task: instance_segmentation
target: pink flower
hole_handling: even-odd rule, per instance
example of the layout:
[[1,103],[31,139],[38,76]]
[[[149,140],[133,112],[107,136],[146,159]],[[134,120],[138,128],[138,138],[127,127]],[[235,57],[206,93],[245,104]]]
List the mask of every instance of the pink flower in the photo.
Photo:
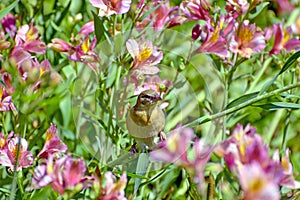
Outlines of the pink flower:
[[20,27],[15,38],[16,46],[21,47],[25,50],[33,53],[44,54],[46,51],[46,47],[45,43],[40,41],[39,36],[38,29],[31,23],[32,24],[28,25],[27,24]]
[[197,39],[200,35],[202,43],[200,47],[195,51],[198,53],[204,53],[202,52],[212,53],[217,55],[223,58],[229,56],[229,54],[227,46],[227,42],[223,35],[221,34],[223,26],[224,21],[224,18],[221,18],[217,26],[214,29],[208,22],[207,24],[202,26],[203,27],[196,25],[193,29],[193,36],[192,34],[193,39]]
[[32,58],[34,59],[25,59],[18,63],[18,67],[20,75],[22,78],[24,82],[32,84],[32,90],[35,90],[39,88],[41,83],[42,80],[43,82],[43,75],[49,73],[50,73],[50,67],[51,69],[50,62],[47,60],[43,60],[40,64],[36,57]]
[[2,86],[0,86],[0,112],[3,112],[11,110],[15,107],[14,106],[12,102],[12,97],[8,95],[8,92],[7,94],[6,89]]
[[90,0],[90,2],[94,7],[99,8],[99,16],[109,16],[115,14],[123,14],[128,12],[130,8],[131,2],[131,0]]
[[280,195],[279,188],[277,184],[273,182],[272,178],[262,169],[260,165],[255,162],[251,164],[239,167],[238,172],[239,170],[239,178],[241,186],[244,192],[244,200],[252,200],[256,199],[265,200],[271,199],[274,200],[278,200],[280,199]]
[[[4,147],[0,150],[0,163],[1,165],[9,167],[10,170],[14,171],[14,168],[16,164],[17,161],[18,163],[16,170],[17,172],[23,168],[26,168],[30,166],[33,162],[33,156],[30,151],[26,151],[28,146],[27,141],[23,138],[18,137],[20,136],[15,135],[12,137],[10,137],[14,134],[12,132],[8,138],[7,136]],[[3,143],[3,137],[2,139],[2,145]]]
[[97,64],[95,64],[100,62],[100,59],[98,55],[94,52],[94,48],[96,44],[97,41],[95,35],[94,37],[91,43],[90,44],[90,39],[87,37],[78,45],[72,48],[71,52],[68,53],[70,53],[69,60],[86,63],[88,66],[94,70],[98,69],[97,68]]
[[16,25],[16,20],[14,16],[10,13],[8,14],[4,17],[3,17],[1,21],[2,25],[3,28],[6,33],[8,33],[11,38],[13,38],[15,36],[17,28]]
[[230,0],[226,1],[226,10],[229,14],[235,18],[239,17],[240,15],[245,14],[248,10],[250,5],[249,4],[247,0]]
[[206,165],[210,159],[213,151],[213,147],[206,145],[203,140],[197,139],[196,140],[194,143],[192,151],[192,157],[191,161],[192,165],[191,164],[189,168],[187,168],[188,171],[192,171],[192,174],[194,174],[194,182],[198,184],[200,190],[203,189],[203,184],[205,181],[204,177],[204,173]]
[[95,179],[92,177],[84,176],[86,169],[85,162],[81,159],[76,159],[69,156],[65,156],[57,159],[54,159],[53,155],[49,155],[47,162],[40,165],[35,168],[33,180],[33,186],[29,189],[35,189],[44,187],[51,184],[52,188],[60,194],[62,194],[68,191],[72,191],[73,194],[80,191],[85,188],[91,186],[91,181]]
[[51,125],[47,130],[46,135],[46,140],[44,146],[42,150],[38,155],[38,157],[47,159],[50,155],[55,155],[59,153],[65,153],[67,150],[67,146],[62,142],[58,136],[56,126],[52,124]]
[[136,40],[132,39],[130,39],[126,42],[126,46],[128,51],[134,60],[133,67],[132,65],[131,70],[137,70],[143,73],[144,74],[155,74],[159,72],[160,71],[157,67],[153,66],[159,64],[163,57],[163,56],[162,52],[157,51],[157,47],[152,45],[152,41],[148,41],[142,44],[138,44]]
[[[156,76],[151,76],[147,75],[143,84],[141,85],[140,86],[138,81],[135,81],[136,87],[134,94],[139,94],[143,91],[150,89],[155,90],[161,97],[167,91],[170,86],[171,86],[172,82],[166,79],[161,80],[159,76],[155,75]],[[137,75],[133,73],[131,77],[135,80],[138,80],[138,78],[134,78],[133,76]]]
[[0,32],[0,51],[3,50],[4,50],[10,47],[10,42],[6,41],[4,33],[1,29]]
[[188,159],[187,154],[187,150],[190,148],[191,142],[194,136],[194,131],[190,128],[183,128],[179,127],[170,132],[166,140],[163,141],[158,144],[158,149],[150,152],[150,157],[155,160],[171,163],[175,163],[176,165],[183,166],[189,166],[192,164],[191,163]]
[[180,5],[180,8],[184,14],[185,17],[189,20],[204,20],[208,22],[208,24],[211,20],[212,19],[209,13],[210,7],[211,9],[210,2],[207,0],[191,0],[193,1],[185,0],[187,1],[183,1]]
[[194,131],[190,128],[183,128],[179,127],[172,131],[171,131],[166,140],[163,141],[158,144],[158,149],[150,152],[150,157],[155,160],[169,163],[173,163],[178,166],[185,168],[194,178],[195,183],[199,185],[199,189],[203,189],[202,188],[204,181],[204,173],[205,167],[207,163],[210,159],[213,148],[204,144],[203,140],[196,139],[192,147],[191,148],[192,141],[194,137]]
[[120,200],[126,200],[124,189],[125,189],[127,183],[127,179],[126,174],[125,172],[118,181],[116,181],[116,177],[109,171],[107,172],[106,172],[104,176],[105,178],[105,187],[101,189],[101,195],[99,199],[100,200],[115,200],[113,199]]
[[[282,14],[283,13],[289,13],[295,9],[295,6],[290,2],[292,1],[286,0],[275,0],[275,3],[276,1],[279,5],[278,6],[278,12]],[[296,0],[295,2],[297,2]]]
[[279,184],[282,186],[288,187],[294,189],[299,189],[300,187],[300,182],[295,180],[293,176],[293,168],[289,158],[289,149],[286,149],[285,154],[285,156],[281,158],[281,162],[279,156],[279,151],[277,150],[274,152],[273,159],[275,162],[281,166],[280,169],[283,175],[281,176],[279,176]]
[[300,13],[297,17],[297,18],[291,25],[291,29],[294,34],[299,35],[300,35]]
[[238,124],[234,130],[232,136],[224,141],[217,147],[215,149],[216,154],[224,158],[225,161],[230,170],[234,172],[240,164],[248,164],[254,162],[260,163],[264,168],[268,167],[271,161],[270,161],[268,149],[264,143],[260,135],[256,133],[256,129],[248,124],[244,129],[242,125]]
[[71,46],[66,42],[64,40],[57,38],[53,38],[55,39],[52,39],[50,44],[48,44],[48,47],[57,52],[69,52],[71,50]]
[[94,27],[94,21],[89,21],[91,22],[88,22],[82,26],[78,33],[78,35],[84,36],[86,37],[93,32],[94,32],[95,28]]
[[48,44],[49,47],[58,52],[66,52],[68,55],[68,59],[73,61],[80,62],[87,64],[91,69],[96,70],[97,70],[97,65],[100,61],[100,59],[98,55],[94,50],[95,47],[97,42],[96,36],[94,36],[92,40],[89,38],[89,34],[93,32],[94,30],[94,24],[93,22],[89,22],[82,26],[82,27],[75,38],[74,38],[77,45],[76,46],[72,46],[63,40],[57,38],[53,39],[52,38],[52,43]]
[[10,59],[14,61],[15,63],[19,65],[20,64],[24,61],[26,60],[30,60],[31,56],[32,55],[21,47],[18,46],[14,48]]
[[138,13],[140,14],[136,17],[139,17],[146,12],[155,7],[158,6],[158,8],[156,9],[148,16],[140,22],[137,22],[137,29],[140,31],[144,29],[145,27],[150,25],[150,26],[154,27],[155,32],[156,31],[158,31],[162,30],[163,27],[168,26],[169,23],[171,19],[175,17],[175,16],[173,11],[179,8],[176,7],[172,8],[170,8],[169,1],[167,0],[154,0],[156,1],[152,1],[152,5],[150,6],[145,6],[142,13]]
[[230,50],[235,53],[237,53],[241,56],[243,57],[250,58],[252,54],[260,52],[264,49],[266,45],[265,40],[263,33],[260,29],[256,28],[255,24],[249,24],[249,20],[245,20],[241,26],[232,38],[231,41],[230,46]]
[[300,40],[299,40],[295,38],[291,38],[292,34],[292,31],[290,27],[286,28],[287,29],[283,28],[282,24],[274,24],[273,27],[274,41],[274,45],[271,51],[270,52],[271,56],[273,54],[279,54],[283,48],[286,49],[287,52],[289,52],[293,50],[299,50],[300,48]]

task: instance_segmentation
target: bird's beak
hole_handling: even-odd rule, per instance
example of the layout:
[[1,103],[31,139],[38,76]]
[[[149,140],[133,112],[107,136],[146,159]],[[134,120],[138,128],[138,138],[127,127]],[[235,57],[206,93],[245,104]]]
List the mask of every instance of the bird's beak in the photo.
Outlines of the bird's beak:
[[162,100],[161,96],[157,94],[157,95],[154,96],[153,101],[154,102],[156,102]]

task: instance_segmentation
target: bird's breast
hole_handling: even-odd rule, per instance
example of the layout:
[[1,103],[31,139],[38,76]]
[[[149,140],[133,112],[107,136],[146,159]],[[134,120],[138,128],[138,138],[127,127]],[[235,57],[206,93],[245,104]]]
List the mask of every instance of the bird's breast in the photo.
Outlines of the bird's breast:
[[161,108],[159,108],[152,111],[151,115],[147,115],[147,111],[137,111],[139,112],[132,110],[128,115],[126,121],[127,128],[131,136],[141,138],[146,138],[150,137],[155,136],[161,131],[164,129],[165,123],[165,115]]

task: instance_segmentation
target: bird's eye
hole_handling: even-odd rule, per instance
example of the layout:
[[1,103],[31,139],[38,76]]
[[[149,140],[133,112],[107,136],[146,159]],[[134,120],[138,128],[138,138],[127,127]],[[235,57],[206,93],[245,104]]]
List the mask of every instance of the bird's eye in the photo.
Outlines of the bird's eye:
[[140,97],[144,99],[149,99],[151,97],[145,94]]

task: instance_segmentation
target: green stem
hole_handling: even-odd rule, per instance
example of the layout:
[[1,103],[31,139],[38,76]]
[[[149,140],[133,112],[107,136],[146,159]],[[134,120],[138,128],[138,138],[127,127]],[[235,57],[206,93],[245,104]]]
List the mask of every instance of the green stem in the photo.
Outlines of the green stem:
[[2,124],[3,132],[6,134],[4,135],[8,135],[7,128],[6,130],[5,123],[5,112],[3,112],[2,115]]
[[232,113],[237,111],[241,109],[263,100],[281,93],[292,89],[295,88],[300,87],[300,82],[298,82],[298,83],[290,85],[287,86],[273,91],[269,93],[258,96],[257,97],[245,102],[240,104],[236,106],[220,112],[212,115],[206,116],[201,117],[183,126],[186,126],[184,127],[190,126],[194,126],[198,125],[214,120]]
[[287,114],[284,127],[283,134],[282,142],[281,147],[281,151],[285,151],[286,147],[286,138],[290,121],[291,112],[290,110]]

